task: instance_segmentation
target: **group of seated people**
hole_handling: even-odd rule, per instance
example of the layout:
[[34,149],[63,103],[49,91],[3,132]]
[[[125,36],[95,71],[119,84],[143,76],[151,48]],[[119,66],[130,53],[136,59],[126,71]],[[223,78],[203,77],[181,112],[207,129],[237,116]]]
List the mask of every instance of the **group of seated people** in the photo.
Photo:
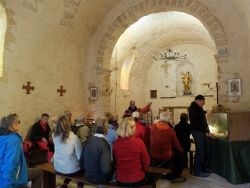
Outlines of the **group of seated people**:
[[[104,184],[114,180],[119,186],[140,186],[151,182],[151,176],[145,172],[150,165],[172,169],[171,173],[167,174],[166,178],[170,180],[174,183],[184,182],[185,178],[181,176],[185,163],[185,151],[181,145],[171,124],[171,115],[168,111],[160,114],[159,121],[150,126],[145,124],[142,120],[141,114],[148,110],[142,109],[138,109],[132,101],[132,105],[127,110],[130,114],[123,118],[118,125],[117,118],[110,113],[105,113],[104,117],[98,117],[95,122],[95,130],[93,134],[88,126],[84,125],[84,118],[80,116],[76,118],[75,125],[71,121],[72,115],[70,111],[66,111],[63,115],[51,121],[55,124],[50,138],[51,131],[48,125],[49,114],[43,114],[38,122],[32,126],[30,137],[40,148],[46,149],[54,155],[47,160],[52,162],[56,172],[70,177],[75,175],[84,174],[88,181],[95,184]],[[28,180],[32,180],[32,188],[42,187],[36,183],[41,181],[41,173],[37,172],[31,177],[26,174],[32,169],[26,167],[21,149],[21,137],[17,134],[20,124],[19,118],[16,114],[12,114],[2,118],[0,126],[0,140],[3,144],[0,148],[0,165],[0,181],[5,183],[6,187],[18,187],[25,186]],[[5,151],[2,147],[11,147],[7,144],[16,145],[15,149],[9,148],[10,151]],[[65,188],[71,180],[66,178],[61,188]],[[10,143],[5,141],[5,137],[12,141]],[[16,162],[9,166],[4,165],[12,162]],[[84,186],[79,182],[76,187]],[[151,102],[145,108],[150,109]],[[9,159],[10,155],[14,159]]]

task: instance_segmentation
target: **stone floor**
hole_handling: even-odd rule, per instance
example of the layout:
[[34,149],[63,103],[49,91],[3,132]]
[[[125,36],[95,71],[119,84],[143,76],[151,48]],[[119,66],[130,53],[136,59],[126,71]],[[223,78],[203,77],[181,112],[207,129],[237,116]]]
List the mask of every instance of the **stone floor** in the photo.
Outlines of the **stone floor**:
[[[187,178],[185,183],[178,183],[174,184],[168,181],[163,179],[159,179],[157,182],[157,188],[250,188],[250,183],[246,184],[235,185],[231,184],[221,177],[213,173],[208,177],[206,178],[201,178],[190,175],[188,169],[185,169],[183,173],[183,177]],[[70,188],[76,188],[76,185],[72,183],[71,183],[69,187]],[[87,186],[87,185],[83,188],[96,188],[93,186]],[[58,183],[58,185],[63,181],[59,179],[57,183]]]
[[157,188],[250,188],[250,183],[246,184],[235,185],[228,182],[224,179],[216,174],[212,173],[209,177],[205,178],[201,178],[190,175],[188,169],[185,169],[183,173],[183,177],[187,178],[185,183],[182,183],[174,184],[166,180],[160,179],[157,183]]

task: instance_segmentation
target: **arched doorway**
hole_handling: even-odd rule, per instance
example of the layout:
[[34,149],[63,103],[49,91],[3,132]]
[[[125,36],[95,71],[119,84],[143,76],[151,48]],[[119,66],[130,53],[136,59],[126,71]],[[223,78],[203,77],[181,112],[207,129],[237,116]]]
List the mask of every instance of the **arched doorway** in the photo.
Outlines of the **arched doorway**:
[[[209,33],[211,37],[214,41],[216,48],[215,59],[217,63],[225,63],[228,61],[227,50],[227,38],[224,32],[224,30],[219,20],[213,14],[208,8],[201,3],[195,0],[191,0],[171,1],[167,0],[159,1],[150,0],[143,1],[129,5],[119,13],[114,16],[113,14],[114,19],[110,20],[111,16],[107,16],[106,20],[101,27],[107,32],[100,31],[102,32],[97,33],[96,38],[93,42],[93,44],[99,43],[99,48],[96,54],[96,66],[102,65],[103,69],[105,73],[107,69],[112,70],[115,68],[110,66],[110,62],[113,51],[118,39],[122,34],[129,26],[137,21],[144,16],[154,13],[173,11],[177,11],[189,14],[200,20]],[[104,84],[104,81],[99,87],[105,91],[107,87],[110,91],[114,91],[110,85],[110,81],[107,77],[107,74],[100,76],[102,80],[106,80]],[[110,92],[105,92],[102,99],[103,107],[105,111],[113,108],[106,105],[110,102]],[[125,91],[124,96],[128,96],[131,94]],[[203,83],[208,87],[209,83]],[[118,50],[117,50],[119,55],[119,48]],[[217,76],[220,78],[220,75]],[[220,83],[220,80],[217,81]]]
[[[111,73],[110,82],[111,87],[114,92],[111,94],[110,105],[111,110],[121,116],[128,104],[130,100],[136,100],[138,106],[141,107],[149,101],[153,102],[153,106],[154,117],[158,116],[159,108],[166,106],[188,106],[196,94],[202,94],[207,96],[207,106],[210,110],[212,106],[216,101],[217,64],[215,59],[216,49],[214,41],[210,36],[207,30],[199,20],[192,16],[182,12],[171,11],[151,14],[143,17],[133,24],[122,34],[117,42],[112,55],[111,62],[111,67],[116,70]],[[162,51],[166,50],[168,47],[178,51],[183,54],[187,53],[187,59],[176,61],[155,61],[152,57],[153,53],[157,55]],[[184,95],[181,73],[190,72],[192,78],[190,95]],[[157,96],[151,99],[150,92],[152,90],[157,92]]]

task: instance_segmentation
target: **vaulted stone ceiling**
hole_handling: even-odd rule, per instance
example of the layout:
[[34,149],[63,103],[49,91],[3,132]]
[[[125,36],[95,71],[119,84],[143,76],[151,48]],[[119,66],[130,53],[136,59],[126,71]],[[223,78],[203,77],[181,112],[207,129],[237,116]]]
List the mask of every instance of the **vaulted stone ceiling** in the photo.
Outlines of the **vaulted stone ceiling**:
[[[136,58],[132,73],[137,73],[141,70],[145,71],[148,69],[153,61],[152,54],[158,55],[160,51],[164,50],[169,47],[174,48],[179,45],[188,44],[197,44],[205,46],[215,51],[215,45],[212,39],[207,30],[199,20],[192,16],[185,13],[171,11],[173,12],[165,12],[153,14],[145,16],[135,23],[128,28],[122,35],[119,39],[117,44],[119,63],[123,63],[124,57],[133,55],[134,53]],[[115,53],[112,55],[115,56]]]

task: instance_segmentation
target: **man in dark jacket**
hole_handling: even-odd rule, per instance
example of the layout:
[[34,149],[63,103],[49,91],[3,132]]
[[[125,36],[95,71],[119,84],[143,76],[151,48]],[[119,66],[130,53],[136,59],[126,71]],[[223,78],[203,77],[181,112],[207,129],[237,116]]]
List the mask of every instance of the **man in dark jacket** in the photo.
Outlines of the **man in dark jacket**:
[[130,105],[127,110],[129,110],[131,114],[136,111],[138,111],[138,109],[136,105],[135,106],[135,101],[130,101]]
[[113,175],[114,170],[112,166],[111,159],[111,149],[108,143],[105,139],[105,135],[107,134],[108,126],[108,122],[106,118],[98,118],[96,121],[96,127],[95,125],[96,130],[95,134],[89,138],[88,139],[83,148],[80,159],[80,166],[84,171],[86,177],[89,182],[94,183],[100,184],[107,183],[110,181]]
[[152,104],[152,102],[148,103],[145,107],[141,108],[137,108],[136,104],[135,106],[135,101],[130,101],[130,105],[126,110],[124,113],[123,117],[122,118],[128,117],[132,117],[132,113],[136,111],[141,112],[139,113],[145,114],[149,112]]
[[33,125],[31,129],[31,132],[30,137],[31,141],[35,143],[36,142],[42,141],[43,142],[48,142],[50,137],[50,128],[48,124],[49,115],[47,113],[43,113],[45,114],[42,114],[40,120]]
[[199,95],[195,97],[195,101],[192,102],[189,108],[189,115],[191,130],[192,135],[194,139],[196,151],[195,150],[194,170],[193,175],[195,176],[202,177],[206,178],[205,177],[209,176],[208,170],[206,165],[205,162],[205,158],[208,156],[205,156],[206,152],[206,140],[208,136],[212,136],[209,129],[206,118],[206,113],[203,109],[204,103],[205,105],[205,100],[204,96],[200,95]]
[[34,145],[40,149],[43,149],[48,151],[48,161],[50,162],[51,159],[54,151],[54,145],[51,138],[51,130],[49,124],[48,125],[49,116],[47,113],[43,113],[41,116],[40,120],[34,124],[31,128],[30,139]]

